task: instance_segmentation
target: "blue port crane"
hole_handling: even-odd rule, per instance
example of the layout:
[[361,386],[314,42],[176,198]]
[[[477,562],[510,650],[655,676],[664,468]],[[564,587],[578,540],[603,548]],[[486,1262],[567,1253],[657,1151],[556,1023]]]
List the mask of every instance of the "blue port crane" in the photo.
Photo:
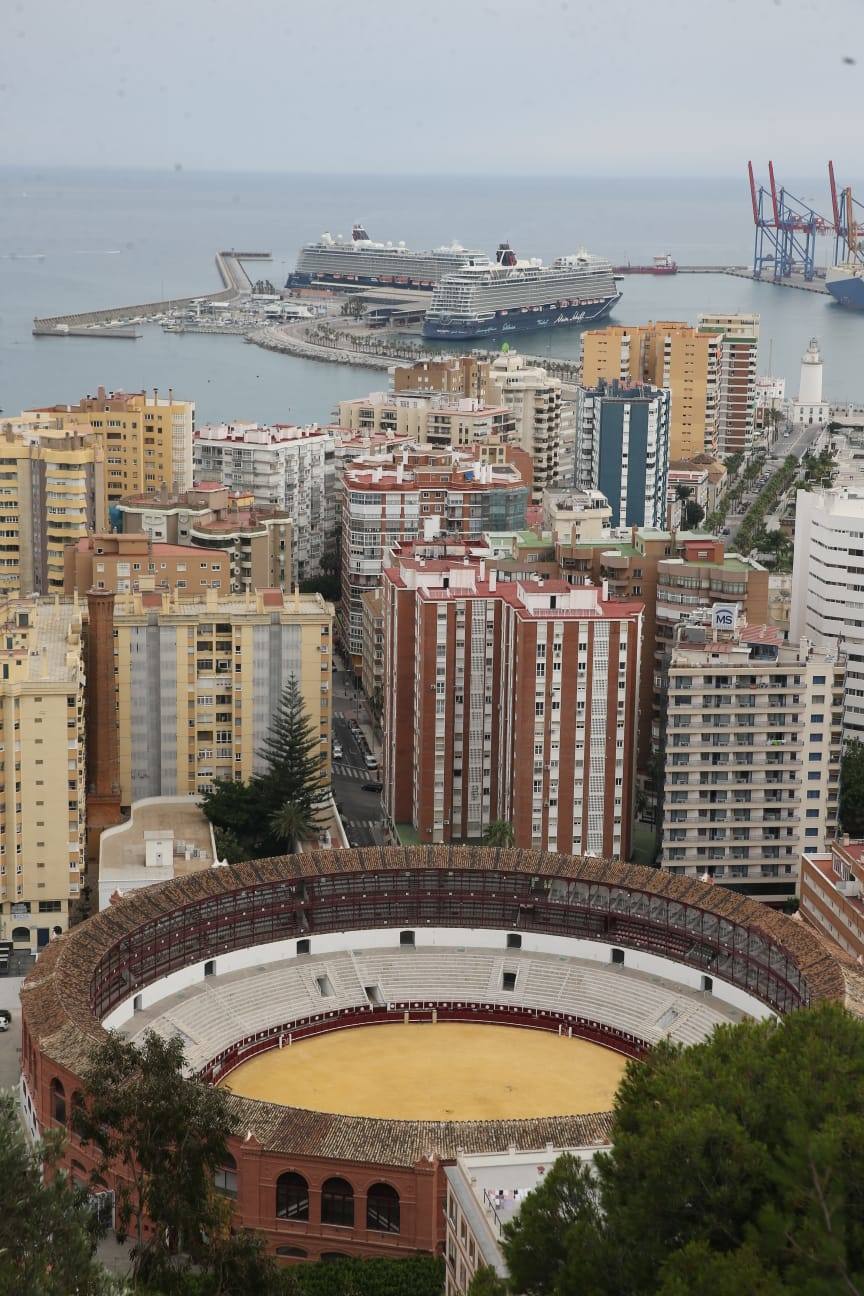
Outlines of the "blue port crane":
[[800,271],[807,282],[815,277],[816,238],[835,229],[834,225],[819,214],[806,202],[784,187],[777,188],[772,161],[768,162],[769,187],[757,186],[752,163],[747,162],[754,222],[756,229],[754,248],[753,273],[755,278],[762,279],[767,271],[776,283]]
[[864,205],[854,199],[851,186],[845,187],[838,192],[835,176],[833,161],[829,161],[828,168],[833,215],[834,243],[834,264],[842,264],[853,262],[864,264]]

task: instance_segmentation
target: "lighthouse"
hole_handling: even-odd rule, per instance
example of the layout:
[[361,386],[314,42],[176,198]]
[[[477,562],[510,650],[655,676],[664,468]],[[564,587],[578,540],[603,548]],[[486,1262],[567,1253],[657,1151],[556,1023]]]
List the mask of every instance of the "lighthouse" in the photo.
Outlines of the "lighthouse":
[[801,360],[799,391],[797,400],[793,407],[793,422],[797,424],[822,425],[829,421],[829,404],[822,399],[823,377],[823,364],[818,339],[812,338]]

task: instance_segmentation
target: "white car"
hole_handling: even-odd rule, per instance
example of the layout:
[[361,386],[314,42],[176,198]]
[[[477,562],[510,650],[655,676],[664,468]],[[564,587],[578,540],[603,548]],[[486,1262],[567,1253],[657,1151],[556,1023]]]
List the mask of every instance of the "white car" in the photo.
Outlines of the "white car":
[[368,754],[364,756],[364,763],[367,769],[378,769],[378,760],[374,755]]
[[340,760],[343,756],[343,750],[341,744],[337,742],[333,742],[332,755],[334,760]]

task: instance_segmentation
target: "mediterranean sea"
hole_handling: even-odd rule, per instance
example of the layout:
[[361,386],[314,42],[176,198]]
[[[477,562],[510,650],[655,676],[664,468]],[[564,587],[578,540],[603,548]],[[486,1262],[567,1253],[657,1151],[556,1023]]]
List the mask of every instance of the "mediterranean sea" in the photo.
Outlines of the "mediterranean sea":
[[[385,374],[273,354],[233,337],[165,334],[158,326],[146,326],[139,341],[33,338],[32,318],[208,292],[219,288],[213,254],[226,247],[272,251],[274,260],[260,272],[281,286],[301,245],[327,230],[349,236],[352,223],[362,220],[372,238],[425,248],[455,241],[490,252],[505,238],[521,256],[553,257],[583,246],[618,263],[641,263],[667,251],[681,264],[749,264],[754,230],[745,179],[654,179],[399,177],[60,170],[0,168],[0,408],[8,415],[33,405],[75,401],[98,386],[130,390],[157,387],[197,401],[198,423],[236,419],[291,422],[329,422],[337,401],[386,386]],[[799,358],[813,335],[823,347],[826,396],[835,401],[864,401],[864,314],[845,311],[826,296],[723,275],[627,276],[611,321],[636,324],[652,319],[695,321],[700,311],[757,311],[761,317],[760,371],[785,377],[790,395],[797,388]],[[576,357],[580,348],[578,328],[508,338],[511,346],[533,354]],[[826,180],[790,180],[790,187],[824,211],[828,206]],[[831,262],[828,240],[820,248],[820,265]]]

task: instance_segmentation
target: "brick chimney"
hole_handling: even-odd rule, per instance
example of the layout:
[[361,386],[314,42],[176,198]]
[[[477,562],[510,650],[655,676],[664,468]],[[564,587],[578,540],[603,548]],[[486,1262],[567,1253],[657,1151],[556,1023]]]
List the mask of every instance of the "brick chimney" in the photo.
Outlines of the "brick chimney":
[[87,724],[87,787],[88,854],[92,858],[98,850],[98,840],[102,829],[121,821],[120,802],[118,736],[114,671],[114,592],[93,588],[88,593]]

